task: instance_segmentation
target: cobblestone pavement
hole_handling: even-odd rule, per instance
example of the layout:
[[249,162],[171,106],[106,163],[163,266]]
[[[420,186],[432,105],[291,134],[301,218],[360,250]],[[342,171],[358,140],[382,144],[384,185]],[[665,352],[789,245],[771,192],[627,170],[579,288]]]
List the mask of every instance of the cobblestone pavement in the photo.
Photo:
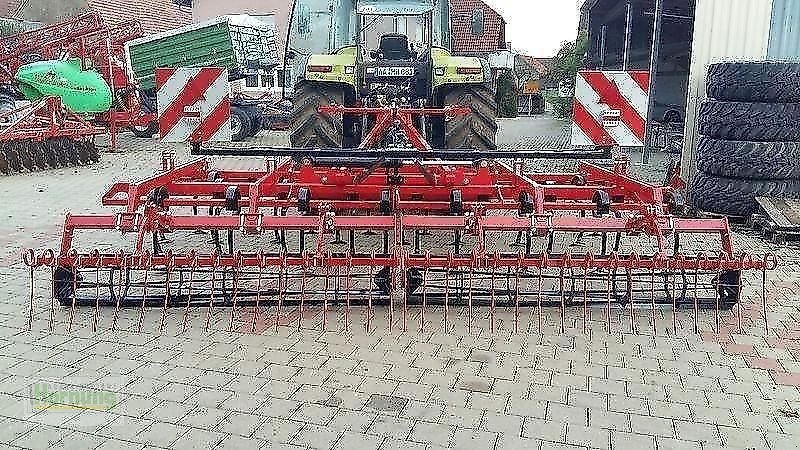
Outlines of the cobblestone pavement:
[[[268,329],[258,334],[203,331],[198,311],[187,333],[180,333],[181,312],[169,312],[167,331],[158,334],[159,311],[146,311],[144,333],[90,329],[91,311],[80,310],[75,329],[66,333],[61,310],[54,333],[48,332],[46,280],[38,280],[34,331],[26,331],[29,279],[19,260],[20,248],[57,246],[63,214],[98,211],[101,191],[115,180],[137,179],[156,172],[160,147],[154,142],[125,137],[119,154],[106,154],[97,166],[0,178],[0,194],[6,217],[1,223],[3,292],[0,314],[0,448],[85,448],[380,449],[676,449],[769,448],[773,450],[800,448],[800,341],[797,249],[771,246],[744,232],[735,232],[736,248],[757,253],[776,252],[784,264],[767,278],[768,327],[764,324],[759,274],[750,274],[744,282],[744,334],[692,332],[693,311],[676,312],[677,334],[673,333],[671,312],[658,310],[660,321],[653,334],[648,310],[637,312],[637,333],[630,333],[628,311],[614,308],[611,334],[607,330],[602,310],[591,309],[586,334],[581,325],[582,311],[568,311],[566,333],[558,332],[559,312],[547,308],[540,321],[535,309],[525,309],[522,334],[510,332],[511,312],[498,313],[499,329],[490,334],[484,310],[470,333],[464,325],[464,311],[453,311],[455,325],[443,330],[440,311],[431,311],[424,333],[412,324],[408,332],[388,331],[385,306],[377,309],[372,330],[353,325],[345,332],[342,310],[332,309],[330,332],[321,332],[318,317],[309,319],[301,330],[294,325]],[[240,167],[260,161],[225,161],[219,164]],[[281,143],[285,136],[264,137],[265,142]],[[701,323],[713,322],[710,313],[701,312]],[[43,389],[56,396],[39,402]],[[727,311],[722,320],[729,324],[735,314]],[[108,323],[109,313],[104,310],[100,323]],[[362,311],[351,322],[364,323]],[[190,158],[180,149],[179,160]],[[89,404],[97,410],[74,407]],[[411,324],[421,319],[415,311]]]

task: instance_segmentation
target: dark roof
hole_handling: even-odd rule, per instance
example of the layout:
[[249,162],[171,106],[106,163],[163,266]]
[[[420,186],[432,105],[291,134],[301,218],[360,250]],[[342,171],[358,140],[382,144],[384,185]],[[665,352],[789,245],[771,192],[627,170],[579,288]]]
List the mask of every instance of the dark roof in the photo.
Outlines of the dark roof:
[[[506,48],[505,35],[505,29],[506,21],[500,14],[481,0],[451,0],[451,17],[453,41],[452,46],[453,53],[459,55],[470,55],[491,53]],[[481,35],[474,34],[472,27],[472,18],[476,8],[484,11],[484,29]]]
[[60,21],[67,17],[75,15],[87,10],[97,11],[108,25],[112,26],[135,18],[141,22],[143,30],[146,34],[156,33],[187,25],[192,23],[192,8],[177,6],[173,0],[80,0],[62,4],[56,3],[46,10],[38,10],[32,7],[29,1],[23,0],[0,1],[0,15],[13,15],[24,19],[52,23]]
[[192,23],[192,13],[191,8],[178,6],[173,0],[128,0],[124,1],[104,0],[87,0],[88,8],[99,12],[107,24],[112,26],[131,19],[139,19],[145,34],[153,34],[181,27]]

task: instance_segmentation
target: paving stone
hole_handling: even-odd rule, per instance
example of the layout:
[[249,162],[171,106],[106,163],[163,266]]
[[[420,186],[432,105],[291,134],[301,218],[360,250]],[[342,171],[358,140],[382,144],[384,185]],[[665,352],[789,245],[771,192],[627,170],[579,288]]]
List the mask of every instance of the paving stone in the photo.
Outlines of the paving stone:
[[375,436],[347,431],[341,437],[334,447],[334,449],[341,450],[359,449],[368,450],[376,450],[381,447],[382,439]]
[[557,442],[562,442],[566,439],[567,424],[565,423],[539,419],[538,418],[526,417],[523,424],[522,433],[522,437],[534,439],[539,439]]
[[219,425],[225,417],[231,413],[225,410],[201,406],[197,406],[193,409],[180,420],[180,424],[198,428],[211,429]]
[[675,421],[674,423],[677,437],[684,440],[700,442],[700,443],[721,444],[719,430],[717,425],[698,423],[683,421]]
[[730,427],[720,426],[719,428],[723,443],[728,447],[751,448],[760,448],[766,445],[765,435],[761,432],[752,430],[744,430]]
[[188,427],[162,422],[154,422],[150,427],[142,431],[135,436],[136,440],[148,445],[162,447],[170,447],[182,436],[189,431]]
[[430,422],[418,421],[413,427],[409,439],[410,440],[415,442],[426,443],[443,447],[448,447],[452,438],[455,428],[451,426]]
[[457,428],[454,434],[452,448],[461,449],[485,449],[494,448],[498,437],[497,433],[472,429]]
[[380,413],[369,426],[368,433],[373,435],[391,438],[399,441],[403,441],[409,437],[415,420],[399,417],[380,415]]
[[547,406],[547,420],[570,423],[578,425],[588,426],[588,409],[583,407],[570,406],[551,402]]
[[252,414],[236,412],[233,412],[222,419],[222,420],[216,428],[220,431],[229,434],[245,437],[251,436],[261,425],[266,420],[264,417]]
[[267,418],[254,432],[253,437],[272,442],[285,443],[290,443],[293,437],[297,435],[299,431],[303,428],[304,424],[299,422],[275,418]]
[[634,433],[665,437],[675,437],[674,425],[672,420],[656,417],[644,416],[631,413],[630,418],[632,430]]
[[611,431],[611,444],[613,448],[618,448],[644,450],[654,450],[656,446],[654,437],[645,435],[616,431]]

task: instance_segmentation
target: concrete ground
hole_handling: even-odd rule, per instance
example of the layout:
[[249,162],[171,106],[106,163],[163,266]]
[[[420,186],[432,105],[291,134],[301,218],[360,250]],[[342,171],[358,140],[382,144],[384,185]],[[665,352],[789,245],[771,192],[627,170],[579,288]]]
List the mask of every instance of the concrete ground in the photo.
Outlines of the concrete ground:
[[[510,311],[498,312],[499,329],[491,334],[482,308],[471,332],[464,326],[464,310],[451,312],[458,324],[446,330],[440,325],[441,310],[432,310],[424,333],[413,324],[406,333],[385,326],[386,306],[376,309],[376,323],[369,332],[359,325],[344,329],[341,308],[332,309],[333,326],[323,333],[314,319],[301,328],[285,326],[255,334],[202,329],[202,311],[193,312],[187,333],[172,324],[161,334],[155,326],[161,311],[147,309],[144,333],[109,330],[110,311],[103,310],[98,333],[90,329],[92,309],[79,311],[74,330],[67,332],[60,307],[55,331],[48,331],[49,302],[47,273],[38,273],[34,302],[34,331],[27,331],[29,277],[19,257],[22,248],[57,248],[65,213],[100,212],[99,196],[114,181],[139,179],[157,173],[161,149],[176,149],[179,161],[190,159],[184,149],[123,137],[118,154],[105,154],[98,165],[0,178],[0,201],[4,206],[4,220],[0,221],[2,290],[0,301],[0,448],[140,449],[144,448],[335,449],[643,449],[800,448],[800,276],[800,259],[796,248],[774,246],[741,229],[733,235],[738,250],[761,254],[774,251],[781,259],[780,269],[770,273],[766,283],[768,320],[765,324],[759,273],[749,273],[743,282],[743,333],[737,334],[735,312],[722,312],[726,333],[713,334],[713,312],[659,310],[655,333],[647,309],[636,312],[635,332],[630,331],[628,310],[614,308],[610,334],[601,309],[591,309],[585,334],[580,308],[568,310],[566,333],[559,333],[559,311],[544,310],[541,321],[535,308],[524,308],[521,333],[512,333]],[[503,122],[501,144],[522,148],[560,140],[564,124],[545,117]],[[642,177],[659,172],[657,167],[633,167]],[[257,161],[219,161],[229,167],[245,167]],[[260,138],[267,143],[282,143],[286,137],[278,134]],[[691,329],[695,317],[704,327],[699,334]],[[169,312],[170,322],[181,321],[181,312]],[[363,321],[362,310],[351,321]]]

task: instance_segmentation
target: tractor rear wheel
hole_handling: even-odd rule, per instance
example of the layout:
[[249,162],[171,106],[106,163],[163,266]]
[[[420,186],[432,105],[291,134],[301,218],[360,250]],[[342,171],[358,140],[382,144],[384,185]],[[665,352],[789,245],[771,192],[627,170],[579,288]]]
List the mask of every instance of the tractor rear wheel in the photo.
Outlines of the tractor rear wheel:
[[295,90],[291,120],[291,146],[297,148],[341,148],[343,144],[343,119],[341,115],[322,114],[317,111],[320,106],[339,105],[344,105],[345,97],[345,92],[343,88],[332,84],[305,82],[300,82]]
[[451,106],[461,105],[472,107],[472,113],[467,115],[458,115],[445,121],[445,146],[450,149],[496,150],[496,136],[498,129],[497,120],[497,105],[493,93],[489,87],[483,84],[455,86],[444,97],[444,106]]

